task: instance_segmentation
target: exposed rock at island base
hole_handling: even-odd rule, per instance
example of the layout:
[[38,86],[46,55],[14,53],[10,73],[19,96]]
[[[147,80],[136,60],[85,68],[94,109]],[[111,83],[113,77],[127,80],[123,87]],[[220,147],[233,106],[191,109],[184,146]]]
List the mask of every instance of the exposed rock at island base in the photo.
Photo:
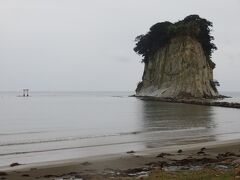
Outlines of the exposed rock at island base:
[[153,97],[174,98],[212,98],[220,96],[214,84],[213,75],[213,68],[211,65],[212,61],[206,58],[203,48],[199,41],[193,37],[185,35],[172,38],[165,46],[160,48],[150,58],[149,56],[149,61],[145,63],[144,74],[143,72],[142,82],[139,83],[136,90],[136,96],[149,96]]

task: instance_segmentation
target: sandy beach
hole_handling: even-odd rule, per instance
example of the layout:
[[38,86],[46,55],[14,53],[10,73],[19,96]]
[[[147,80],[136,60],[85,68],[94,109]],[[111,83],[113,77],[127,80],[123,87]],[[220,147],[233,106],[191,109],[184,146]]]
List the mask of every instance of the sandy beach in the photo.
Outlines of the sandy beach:
[[109,179],[113,178],[120,179],[149,179],[153,173],[160,172],[165,172],[170,173],[182,171],[198,171],[207,168],[213,169],[217,171],[225,172],[232,171],[237,172],[234,176],[238,177],[238,172],[237,170],[240,164],[240,140],[234,140],[232,141],[212,142],[180,146],[173,146],[165,148],[159,148],[143,151],[130,151],[123,154],[115,154],[103,156],[89,157],[62,161],[58,161],[43,163],[39,163],[20,165],[16,163],[12,164],[8,167],[4,167],[0,169],[0,179],[9,179],[14,180],[29,179],[99,179]]

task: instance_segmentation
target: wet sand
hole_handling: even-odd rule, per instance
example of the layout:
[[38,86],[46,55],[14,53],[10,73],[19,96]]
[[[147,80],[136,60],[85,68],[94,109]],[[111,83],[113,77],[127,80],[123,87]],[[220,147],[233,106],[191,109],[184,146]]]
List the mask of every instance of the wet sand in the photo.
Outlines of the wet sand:
[[198,170],[205,167],[210,167],[218,169],[223,169],[225,170],[239,167],[240,161],[240,140],[236,140],[232,141],[212,142],[191,145],[175,146],[164,148],[159,148],[143,151],[130,151],[123,154],[118,154],[83,158],[70,160],[30,164],[26,165],[12,164],[13,167],[0,168],[0,179],[22,180],[23,179],[60,179],[64,178],[69,179],[96,179],[125,178],[130,178],[132,177],[141,178],[149,176],[154,170],[167,171],[171,171],[171,172],[184,170],[191,171]]

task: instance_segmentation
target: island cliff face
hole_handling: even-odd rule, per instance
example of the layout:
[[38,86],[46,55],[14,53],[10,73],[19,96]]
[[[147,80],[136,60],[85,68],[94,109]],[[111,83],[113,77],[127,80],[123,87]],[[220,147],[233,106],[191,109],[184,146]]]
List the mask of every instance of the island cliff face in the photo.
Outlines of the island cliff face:
[[[213,79],[213,69],[215,68],[215,64],[211,60],[211,52],[217,47],[210,41],[214,38],[208,34],[210,31],[207,26],[212,25],[207,20],[203,19],[196,15],[194,15],[186,18],[182,21],[174,24],[167,22],[157,24],[150,28],[150,32],[148,34],[139,36],[136,39],[137,42],[135,50],[136,52],[144,57],[143,61],[145,64],[142,80],[138,85],[136,91],[136,96],[146,96],[178,99],[185,98],[214,98],[220,96],[215,86],[215,83]],[[159,39],[153,41],[154,37],[158,37],[159,33],[161,35]],[[202,30],[199,28],[203,27],[200,23],[205,24],[207,25]],[[206,33],[201,36],[207,39],[199,38],[201,32]],[[161,40],[165,42],[157,46],[156,45]]]
[[197,40],[188,36],[173,38],[166,46],[158,50],[151,58],[148,63],[145,63],[144,74],[143,72],[142,82],[140,82],[136,90],[136,96],[149,96],[161,97],[182,98],[187,97],[204,98],[202,97],[208,98],[215,97],[219,95],[214,83],[213,82],[213,70],[207,60],[201,45]]

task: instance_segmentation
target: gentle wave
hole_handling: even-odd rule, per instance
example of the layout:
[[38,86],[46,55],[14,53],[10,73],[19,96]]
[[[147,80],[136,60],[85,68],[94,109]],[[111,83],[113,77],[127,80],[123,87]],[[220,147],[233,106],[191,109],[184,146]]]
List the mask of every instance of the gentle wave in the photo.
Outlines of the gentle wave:
[[[111,134],[100,135],[88,136],[87,136],[67,137],[54,139],[43,140],[39,140],[23,142],[4,143],[0,143],[0,147],[7,146],[11,146],[22,145],[44,143],[58,142],[71,141],[89,139],[100,138],[111,137],[122,136],[131,135],[155,133],[165,133],[172,132],[170,133],[176,132],[180,132],[193,131],[207,129],[204,127],[200,127],[198,128],[183,129],[169,130],[160,130],[144,131],[140,131],[126,132]],[[37,132],[32,132],[26,133],[15,133],[18,134],[24,134],[39,133]],[[47,131],[45,132],[49,132],[51,131]],[[38,132],[41,133],[43,132]]]
[[132,141],[130,142],[124,142],[114,143],[102,144],[88,145],[84,146],[68,147],[61,148],[51,149],[38,150],[32,151],[24,151],[20,152],[4,153],[0,154],[0,156],[16,155],[21,154],[37,153],[46,152],[56,151],[65,150],[69,150],[76,149],[85,148],[96,147],[105,146],[118,145],[125,144],[140,143],[144,141]]
[[[145,143],[149,142],[153,143],[155,142],[159,142],[159,139],[157,139],[153,138],[155,139],[146,140],[130,141],[111,143],[107,143],[90,145],[80,146],[67,147],[48,149],[39,150],[27,151],[22,151],[7,153],[0,153],[0,156],[19,155],[24,154],[37,153],[50,152],[55,151],[70,150],[86,148],[99,147],[110,146],[128,144],[141,143]],[[168,145],[168,146],[173,145],[175,145],[168,140],[170,140],[173,142],[178,142],[181,144],[180,142],[196,143],[197,141],[206,142],[204,141],[210,137],[208,136],[204,136],[204,135],[200,137],[196,136],[197,137],[191,136],[191,139],[187,139],[190,137],[188,136],[182,136],[179,138],[166,137],[163,139],[161,140],[165,140],[165,144],[163,144],[164,146]],[[233,132],[231,133],[220,133],[216,135],[236,134],[240,134],[240,132]],[[125,132],[124,134],[126,134]],[[212,134],[211,136],[213,136]]]
[[27,131],[29,132],[18,132],[4,133],[0,133],[0,136],[4,136],[17,135],[24,135],[33,134],[37,134],[49,132],[53,132],[51,131],[31,131],[33,132],[29,131],[31,132]]
[[43,140],[32,141],[24,142],[7,143],[2,143],[1,142],[0,147],[3,146],[8,146],[23,145],[30,144],[47,143],[53,142],[70,141],[78,140],[89,139],[100,138],[109,137],[120,136],[129,135],[133,135],[141,133],[144,133],[139,131],[138,132],[136,131],[134,132],[130,132],[114,134],[102,135],[88,136],[82,137],[84,136],[72,137],[68,137],[55,139]]

